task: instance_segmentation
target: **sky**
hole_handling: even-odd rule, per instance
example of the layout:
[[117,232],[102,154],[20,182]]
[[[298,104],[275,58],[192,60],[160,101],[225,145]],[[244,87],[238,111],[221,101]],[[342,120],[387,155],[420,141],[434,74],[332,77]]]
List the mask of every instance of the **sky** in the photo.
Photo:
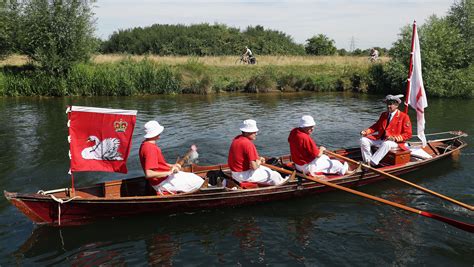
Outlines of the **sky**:
[[334,40],[337,48],[343,48],[347,50],[354,48],[366,49],[372,47],[381,47],[390,48],[397,39],[402,27],[412,23],[415,19],[418,25],[422,24],[432,15],[445,16],[455,0],[296,0],[292,1],[278,0],[232,0],[228,1],[218,0],[128,0],[98,0],[94,5],[94,12],[97,20],[96,27],[96,34],[102,39],[106,39],[115,31],[137,27],[145,27],[154,24],[181,24],[188,25],[202,23],[218,23],[243,30],[250,26],[262,25],[266,29],[282,31],[293,38],[295,42],[302,44],[314,35],[323,34]]

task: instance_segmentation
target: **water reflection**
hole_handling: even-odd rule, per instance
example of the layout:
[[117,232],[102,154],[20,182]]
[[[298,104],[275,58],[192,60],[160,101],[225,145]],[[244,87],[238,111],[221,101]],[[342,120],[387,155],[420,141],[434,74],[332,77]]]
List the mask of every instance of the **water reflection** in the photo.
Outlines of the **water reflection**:
[[172,266],[173,262],[172,260],[174,255],[179,251],[179,245],[173,242],[171,236],[167,234],[160,235],[154,235],[149,239],[145,241],[148,258],[148,264],[155,266]]
[[[132,265],[145,262],[149,265],[169,266],[186,262],[193,262],[205,259],[210,264],[230,264],[235,265],[262,264],[270,262],[276,257],[285,258],[286,256],[304,262],[304,251],[315,241],[314,230],[317,221],[328,219],[323,216],[299,216],[286,221],[286,215],[300,213],[300,209],[288,209],[281,202],[275,205],[255,206],[244,209],[165,216],[145,216],[127,219],[106,221],[80,227],[55,228],[46,226],[35,228],[32,234],[14,253],[18,265],[59,264],[80,266],[115,265]],[[277,214],[274,210],[281,210],[283,214]],[[280,242],[287,242],[287,246],[282,246]],[[310,209],[315,208],[310,205],[304,204]],[[251,216],[260,213],[258,217]]]
[[[99,223],[92,226],[73,227],[60,229],[46,226],[35,228],[32,234],[19,248],[15,253],[19,265],[39,264],[42,262],[59,263],[76,266],[96,266],[101,265],[124,266],[134,262],[146,262],[150,265],[169,266],[173,265],[173,257],[179,250],[179,243],[173,240],[172,236],[162,231],[150,230],[156,228],[156,224],[150,220],[138,223],[123,221],[117,221],[112,224],[106,223]],[[133,247],[133,253],[130,252]]]

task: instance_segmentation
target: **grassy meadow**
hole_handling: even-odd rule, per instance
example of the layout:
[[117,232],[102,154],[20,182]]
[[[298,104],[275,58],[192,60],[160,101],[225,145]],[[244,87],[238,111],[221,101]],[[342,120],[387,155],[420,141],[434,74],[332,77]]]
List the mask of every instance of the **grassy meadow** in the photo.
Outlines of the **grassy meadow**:
[[[0,95],[12,96],[25,95],[39,95],[54,96],[77,95],[87,96],[102,95],[132,95],[188,93],[203,94],[227,92],[250,92],[254,93],[276,91],[320,91],[351,90],[364,91],[367,87],[369,66],[373,65],[366,57],[318,56],[257,56],[257,65],[244,65],[236,63],[240,56],[198,57],[172,56],[138,56],[109,54],[111,55],[95,55],[90,63],[78,64],[65,76],[57,77],[45,74],[36,70],[24,56],[14,55],[0,61]],[[389,58],[382,58],[381,62],[387,62]]]

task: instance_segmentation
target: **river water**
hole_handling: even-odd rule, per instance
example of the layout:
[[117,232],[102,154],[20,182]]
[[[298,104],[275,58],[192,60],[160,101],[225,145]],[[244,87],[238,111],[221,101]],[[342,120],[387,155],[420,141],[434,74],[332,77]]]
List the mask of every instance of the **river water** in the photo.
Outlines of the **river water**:
[[[333,192],[305,198],[243,207],[164,216],[148,216],[104,221],[85,226],[64,228],[38,227],[33,224],[2,197],[0,201],[0,266],[22,265],[29,266],[68,265],[83,266],[110,265],[232,265],[358,265],[401,265],[474,266],[474,235],[433,220],[399,210],[342,192]],[[331,149],[358,145],[359,131],[374,122],[385,108],[381,100],[382,96],[369,96],[346,93],[297,94],[229,95],[198,96],[194,95],[132,97],[56,98],[0,98],[0,189],[17,192],[33,192],[71,186],[67,172],[69,164],[65,109],[67,105],[77,105],[138,110],[137,123],[133,138],[133,146],[129,158],[127,175],[103,173],[79,173],[74,176],[77,187],[103,181],[142,175],[137,152],[143,135],[142,127],[146,121],[156,119],[166,127],[159,142],[168,161],[172,162],[193,144],[198,146],[200,164],[216,164],[226,162],[228,148],[233,137],[239,133],[238,126],[242,120],[250,118],[257,120],[260,131],[255,143],[261,155],[274,156],[289,154],[287,135],[303,113],[313,115],[317,123],[313,139]],[[468,145],[458,158],[448,158],[429,167],[403,177],[429,188],[470,204],[474,204],[474,184],[472,178],[474,171],[474,149]],[[474,214],[396,182],[386,181],[359,189],[370,194],[466,222],[474,223]],[[474,135],[474,100],[456,99],[429,99],[429,106],[426,110],[427,133],[461,130]],[[470,136],[465,139],[472,145],[474,138]],[[414,122],[414,113],[411,109],[410,114]]]

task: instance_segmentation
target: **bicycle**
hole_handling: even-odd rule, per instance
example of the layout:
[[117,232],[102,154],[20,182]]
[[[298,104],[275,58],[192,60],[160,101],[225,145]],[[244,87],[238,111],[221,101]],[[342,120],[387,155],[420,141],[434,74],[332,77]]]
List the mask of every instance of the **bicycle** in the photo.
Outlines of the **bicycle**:
[[253,57],[246,56],[242,56],[234,62],[236,63],[234,64],[252,64],[252,65],[257,63],[257,59],[256,58],[252,56]]
[[368,61],[372,63],[379,62],[382,60],[378,57],[374,56],[370,56],[368,59]]

